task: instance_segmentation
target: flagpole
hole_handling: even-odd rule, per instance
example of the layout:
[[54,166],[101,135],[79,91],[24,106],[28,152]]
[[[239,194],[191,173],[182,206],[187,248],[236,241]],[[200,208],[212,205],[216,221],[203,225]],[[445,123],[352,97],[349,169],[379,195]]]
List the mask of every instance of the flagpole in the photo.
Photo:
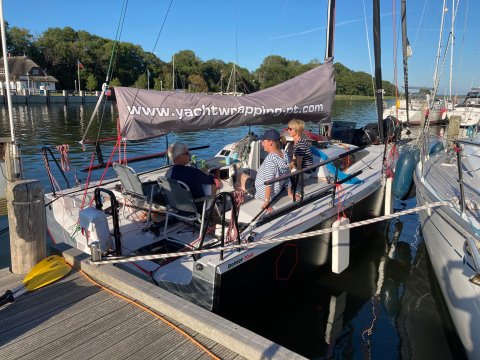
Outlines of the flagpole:
[[80,63],[78,59],[77,60],[77,67],[78,83],[78,88],[79,94],[81,90],[80,75]]

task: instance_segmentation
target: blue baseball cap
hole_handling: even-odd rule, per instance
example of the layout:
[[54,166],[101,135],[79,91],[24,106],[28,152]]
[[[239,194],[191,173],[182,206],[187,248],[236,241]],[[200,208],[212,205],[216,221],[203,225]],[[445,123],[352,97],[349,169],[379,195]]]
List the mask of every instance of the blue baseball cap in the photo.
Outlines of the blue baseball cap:
[[274,129],[270,129],[266,131],[265,132],[260,138],[260,140],[270,140],[278,142],[280,139],[280,133]]

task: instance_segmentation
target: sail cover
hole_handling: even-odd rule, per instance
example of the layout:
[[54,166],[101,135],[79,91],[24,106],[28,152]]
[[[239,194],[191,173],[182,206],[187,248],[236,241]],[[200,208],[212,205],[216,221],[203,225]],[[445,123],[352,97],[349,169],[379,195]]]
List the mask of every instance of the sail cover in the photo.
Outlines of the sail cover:
[[273,87],[254,93],[242,96],[233,96],[216,94],[212,95],[171,91],[159,91],[122,87],[114,87],[119,115],[121,134],[125,140],[139,140],[163,135],[170,132],[180,132],[199,131],[214,128],[229,128],[244,125],[269,125],[285,123],[293,118],[297,118],[316,123],[330,123],[330,113],[335,94],[334,68],[330,59],[323,64],[301,75]]

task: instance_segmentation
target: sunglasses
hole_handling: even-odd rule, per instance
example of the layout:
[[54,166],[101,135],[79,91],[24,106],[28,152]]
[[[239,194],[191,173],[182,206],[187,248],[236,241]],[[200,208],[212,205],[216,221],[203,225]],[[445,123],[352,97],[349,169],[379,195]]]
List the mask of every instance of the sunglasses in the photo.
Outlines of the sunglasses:
[[290,131],[295,130],[293,128],[289,127],[288,126],[287,130]]
[[191,153],[188,151],[181,154],[182,155],[187,155],[187,156]]

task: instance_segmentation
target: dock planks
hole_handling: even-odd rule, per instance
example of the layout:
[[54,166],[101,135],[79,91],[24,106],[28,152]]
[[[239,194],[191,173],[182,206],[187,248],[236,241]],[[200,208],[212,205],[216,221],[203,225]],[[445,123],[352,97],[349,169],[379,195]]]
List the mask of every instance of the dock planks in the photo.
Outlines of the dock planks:
[[[73,270],[69,275],[57,282],[31,293],[19,296],[14,303],[3,306],[0,310],[0,359],[51,359],[55,358],[82,359],[145,359],[149,358],[188,359],[210,359],[211,355],[193,342],[187,337],[157,318],[124,300],[105,291],[88,281],[80,272]],[[212,353],[222,359],[240,360],[245,358],[202,335],[179,324],[175,324],[203,345]],[[0,269],[0,293],[13,288],[21,284],[23,276],[11,274],[8,269]]]

